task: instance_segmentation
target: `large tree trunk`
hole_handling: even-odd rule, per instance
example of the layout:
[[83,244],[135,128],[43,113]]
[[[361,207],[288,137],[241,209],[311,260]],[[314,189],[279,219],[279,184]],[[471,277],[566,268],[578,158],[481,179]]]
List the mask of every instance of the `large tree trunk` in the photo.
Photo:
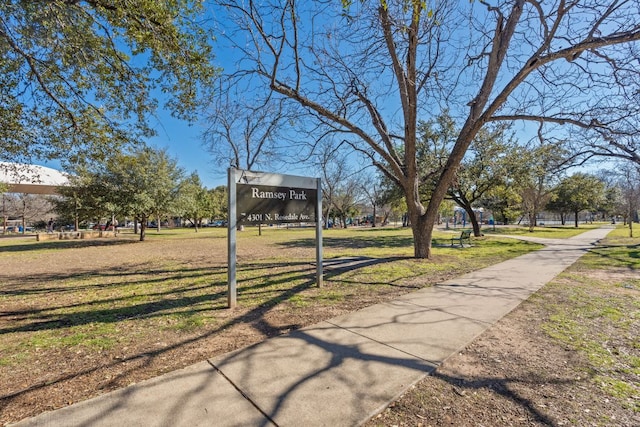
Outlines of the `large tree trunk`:
[[467,214],[472,225],[473,231],[475,237],[481,237],[480,225],[477,219],[476,214],[471,205],[466,198],[462,197],[457,197],[453,196],[453,201],[463,208]]
[[475,237],[479,237],[481,236],[480,225],[478,222],[476,215],[472,208],[467,206],[463,206],[463,208],[468,215],[469,219],[472,224],[473,232]]
[[575,228],[578,228],[579,226],[579,211],[575,211],[574,214],[575,214],[575,218],[574,222],[575,224]]
[[528,215],[529,223],[529,232],[533,232],[537,224],[537,218],[536,220],[537,214],[537,212],[535,211],[530,211]]
[[426,215],[422,215],[412,220],[411,226],[414,240],[414,258],[429,258],[430,256],[433,223],[427,220]]
[[437,215],[437,208],[430,214],[429,209],[425,210],[419,199],[415,198],[413,203],[407,203],[408,217],[413,234],[414,244],[414,257],[423,259],[431,256],[431,246],[433,229]]
[[376,226],[376,206],[374,203],[373,208],[373,215],[372,224],[372,228],[375,228]]
[[148,219],[146,215],[142,215],[140,225],[140,237],[139,241],[144,241],[146,236],[146,232],[147,224]]

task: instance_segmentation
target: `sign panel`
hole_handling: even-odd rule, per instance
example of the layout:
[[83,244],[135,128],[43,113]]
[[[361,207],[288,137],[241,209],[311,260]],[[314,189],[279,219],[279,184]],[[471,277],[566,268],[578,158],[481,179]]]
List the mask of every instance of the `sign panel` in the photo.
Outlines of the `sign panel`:
[[317,189],[284,187],[263,185],[243,184],[238,183],[236,187],[237,215],[238,224],[255,224],[311,222],[316,222],[317,196]]
[[314,178],[243,170],[228,168],[228,204],[229,208],[228,237],[228,308],[234,308],[237,303],[236,258],[236,235],[237,227],[242,224],[263,224],[287,222],[315,222],[316,236],[316,274],[318,287],[322,287],[323,281],[322,220],[321,216],[322,208],[322,195],[321,182],[319,178]]

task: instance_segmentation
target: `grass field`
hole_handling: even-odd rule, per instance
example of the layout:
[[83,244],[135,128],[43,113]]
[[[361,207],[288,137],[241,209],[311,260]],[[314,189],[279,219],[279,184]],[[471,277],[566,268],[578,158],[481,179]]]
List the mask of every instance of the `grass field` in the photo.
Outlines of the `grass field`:
[[[178,229],[149,234],[148,242],[137,242],[133,235],[121,235],[117,241],[68,241],[0,240],[3,272],[12,269],[14,274],[4,277],[0,300],[4,307],[17,306],[9,315],[3,313],[1,332],[4,336],[0,348],[0,365],[9,366],[24,362],[37,353],[51,349],[79,347],[94,350],[108,350],[140,340],[140,335],[162,331],[180,331],[197,332],[201,329],[209,329],[229,316],[219,314],[226,306],[225,229],[206,229],[196,233],[191,230]],[[473,248],[441,247],[434,248],[434,259],[429,261],[412,259],[411,233],[405,229],[362,229],[332,230],[325,232],[324,251],[326,260],[356,256],[367,258],[354,268],[327,270],[325,280],[326,288],[316,290],[313,263],[314,233],[308,229],[267,229],[259,237],[252,228],[238,235],[238,302],[241,307],[251,309],[281,304],[293,311],[315,302],[331,304],[394,287],[417,288],[423,284],[408,282],[424,276],[442,277],[460,274],[535,249],[537,245],[511,240],[488,238],[475,241]],[[85,260],[77,265],[83,251],[87,253]]]
[[[253,227],[238,234],[238,308],[226,309],[226,229],[168,229],[159,233],[149,230],[146,242],[138,242],[134,234],[124,231],[117,239],[36,242],[34,238],[0,238],[0,423],[13,421],[77,401],[223,353],[301,327],[398,296],[404,293],[537,249],[539,245],[491,234],[474,240],[472,247],[451,247],[449,238],[459,235],[460,230],[437,231],[431,260],[413,260],[411,230],[398,228],[337,229],[324,231],[325,287],[315,287],[314,229],[278,229],[265,227],[261,237]],[[574,229],[543,229],[526,235],[560,238],[576,234]],[[508,234],[521,232],[511,227]]]

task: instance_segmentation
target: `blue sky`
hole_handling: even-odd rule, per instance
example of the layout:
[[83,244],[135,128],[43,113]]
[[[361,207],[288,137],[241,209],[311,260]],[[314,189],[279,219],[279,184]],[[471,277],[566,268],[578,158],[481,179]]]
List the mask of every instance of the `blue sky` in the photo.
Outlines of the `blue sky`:
[[[201,136],[203,129],[203,123],[197,123],[192,125],[174,118],[167,112],[159,110],[156,117],[150,118],[149,123],[157,132],[157,136],[146,141],[148,145],[162,149],[166,149],[171,156],[176,159],[179,165],[184,169],[187,174],[197,171],[203,184],[209,188],[215,187],[226,183],[226,170],[215,163],[212,155],[203,147]],[[233,69],[235,65],[233,49],[225,43],[224,37],[220,37],[215,47],[217,55],[216,62],[225,69]],[[523,143],[535,134],[535,128],[532,132],[528,126],[522,126],[522,124],[515,124]],[[59,165],[55,162],[45,162],[40,164],[59,169]],[[287,173],[303,174],[307,175],[310,171],[286,170]],[[294,165],[290,165],[289,168],[296,169]],[[465,104],[460,104],[465,108]]]
[[157,136],[148,140],[148,145],[161,149],[166,149],[170,156],[174,158],[188,175],[196,170],[204,186],[211,188],[221,185],[226,185],[226,170],[214,164],[213,158],[202,145],[201,134],[203,130],[202,125],[198,123],[190,125],[186,122],[174,118],[167,112],[159,111],[157,118],[151,119],[150,123],[157,132]]
[[[166,149],[170,156],[174,158],[187,174],[197,171],[204,186],[211,188],[226,184],[226,170],[215,165],[212,157],[203,146],[201,138],[202,127],[198,123],[190,125],[186,122],[174,118],[167,112],[158,110],[157,117],[150,119],[150,124],[157,132],[157,136],[146,141],[149,146],[161,149]],[[58,170],[62,169],[59,161],[34,161],[35,164],[50,167]]]

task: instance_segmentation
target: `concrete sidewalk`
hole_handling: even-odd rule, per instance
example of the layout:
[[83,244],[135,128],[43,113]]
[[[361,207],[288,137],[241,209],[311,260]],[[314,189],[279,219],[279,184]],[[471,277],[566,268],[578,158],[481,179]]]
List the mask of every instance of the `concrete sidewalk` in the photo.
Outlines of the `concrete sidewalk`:
[[476,337],[579,258],[598,240],[606,236],[610,229],[602,228],[586,232],[569,240],[531,239],[547,244],[545,248],[404,296],[394,301],[374,306],[299,330],[93,399],[22,421],[16,426],[301,426],[354,426],[365,422],[415,383],[431,372],[448,357],[467,345]]

